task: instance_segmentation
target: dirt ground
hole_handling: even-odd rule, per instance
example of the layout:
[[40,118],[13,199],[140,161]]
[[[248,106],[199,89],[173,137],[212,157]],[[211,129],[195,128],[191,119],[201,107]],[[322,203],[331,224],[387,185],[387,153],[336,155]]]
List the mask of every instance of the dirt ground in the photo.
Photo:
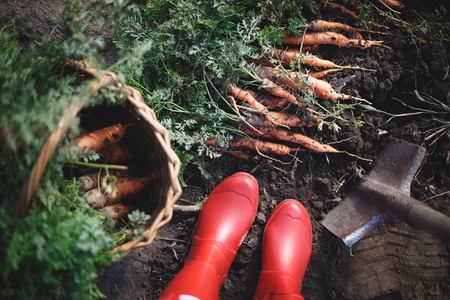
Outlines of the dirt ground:
[[[450,299],[449,244],[398,221],[392,221],[378,226],[350,249],[344,243],[322,226],[320,222],[331,209],[344,199],[346,194],[359,180],[357,169],[369,171],[374,164],[345,154],[328,155],[302,151],[290,164],[282,165],[272,162],[277,168],[271,167],[264,158],[255,155],[251,161],[242,161],[227,155],[210,162],[209,171],[213,175],[211,180],[204,180],[195,169],[186,170],[185,179],[187,185],[178,204],[192,204],[204,201],[213,188],[225,178],[239,171],[249,172],[258,180],[260,189],[259,208],[254,223],[237,254],[220,293],[220,299],[251,299],[255,290],[261,265],[261,244],[265,223],[278,203],[288,198],[298,199],[310,213],[313,229],[313,253],[302,285],[302,294],[309,299]],[[326,46],[319,48],[319,55],[342,65],[355,65],[378,70],[374,72],[347,70],[330,77],[330,82],[345,93],[362,97],[372,102],[372,106],[381,111],[369,111],[357,106],[354,113],[362,116],[365,123],[359,128],[343,123],[341,133],[335,134],[326,129],[319,134],[313,129],[305,130],[306,134],[361,157],[375,160],[390,138],[397,138],[424,146],[428,153],[411,186],[411,196],[450,216],[449,174],[450,152],[449,111],[420,101],[433,98],[445,105],[450,105],[449,42],[443,41],[437,36],[429,35],[424,43],[413,43],[407,30],[391,20],[379,17],[379,23],[390,27],[392,35],[363,34],[368,38],[385,40],[388,47],[379,47],[366,50],[349,49]],[[120,262],[108,268],[99,279],[99,286],[108,299],[155,299],[182,267],[198,215],[175,213],[171,222],[160,230],[155,241],[148,247],[134,250]],[[33,3],[9,1],[0,5],[0,19],[2,23],[15,14],[33,13],[35,23],[48,24],[49,20],[46,16],[56,13],[58,6],[46,5],[54,2],[42,0]],[[404,1],[406,8],[400,17],[412,24],[420,22],[415,11],[427,19],[437,10],[449,20],[450,6],[442,1],[412,1]],[[323,19],[344,20],[330,11],[323,11]],[[447,131],[437,140],[442,124],[438,119],[446,121]],[[416,114],[421,109],[428,109],[426,113]],[[112,54],[104,53],[109,60]]]

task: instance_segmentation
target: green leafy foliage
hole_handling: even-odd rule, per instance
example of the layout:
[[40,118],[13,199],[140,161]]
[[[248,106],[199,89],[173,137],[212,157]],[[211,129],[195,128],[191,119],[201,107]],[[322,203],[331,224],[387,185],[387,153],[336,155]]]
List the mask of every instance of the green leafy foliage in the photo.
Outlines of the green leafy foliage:
[[[221,147],[226,148],[233,135],[237,130],[231,123],[237,118],[226,99],[226,85],[248,75],[251,61],[260,57],[260,45],[265,44],[275,44],[280,42],[284,24],[290,28],[299,28],[305,24],[301,12],[301,5],[294,1],[237,1],[218,1],[157,0],[150,1],[132,14],[115,38],[115,42],[119,49],[128,51],[145,46],[144,68],[135,72],[131,66],[127,72],[129,83],[142,91],[147,103],[155,112],[159,120],[169,131],[173,146],[182,160],[182,170],[190,163],[197,165],[204,175],[208,176],[203,166],[205,158],[217,158],[220,154],[213,151],[202,142],[207,138],[220,136]],[[289,16],[290,24],[277,23],[284,16]]]
[[[86,101],[86,106],[121,98],[120,91],[108,88],[86,100],[88,84],[80,84],[74,72],[66,72],[64,65],[67,58],[76,59],[81,57],[100,67],[102,62],[98,54],[98,47],[104,45],[100,39],[88,38],[83,34],[88,23],[107,21],[100,16],[109,11],[108,18],[118,18],[124,3],[109,1],[91,1],[82,5],[77,1],[69,1],[56,28],[65,27],[70,33],[65,41],[52,41],[52,30],[40,40],[23,49],[15,39],[14,24],[0,30],[0,132],[1,149],[0,170],[1,177],[0,186],[0,265],[0,299],[57,299],[61,298],[80,299],[96,299],[103,296],[95,285],[100,269],[120,258],[110,252],[116,245],[113,229],[105,219],[85,203],[76,180],[64,173],[63,167],[68,161],[79,160],[86,162],[98,158],[98,154],[87,151],[76,154],[61,149],[71,149],[63,139],[63,147],[57,148],[46,168],[32,199],[30,207],[25,217],[21,219],[15,216],[15,208],[24,185],[47,137],[56,129],[62,115],[69,105]],[[69,134],[78,134],[78,117],[70,122]]]

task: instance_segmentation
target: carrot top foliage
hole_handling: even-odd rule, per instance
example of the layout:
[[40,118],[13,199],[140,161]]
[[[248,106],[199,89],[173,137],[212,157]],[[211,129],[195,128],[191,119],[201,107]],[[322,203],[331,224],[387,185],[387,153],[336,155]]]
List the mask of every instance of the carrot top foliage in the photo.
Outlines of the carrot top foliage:
[[[132,69],[128,69],[127,77],[130,84],[141,90],[148,104],[156,113],[160,122],[168,128],[175,149],[182,161],[182,168],[191,163],[198,166],[205,176],[204,157],[214,158],[220,156],[202,142],[211,137],[220,136],[221,148],[228,144],[237,128],[229,125],[228,121],[237,120],[237,115],[230,113],[228,101],[224,98],[227,83],[236,82],[242,77],[247,75],[251,60],[260,58],[260,45],[280,43],[284,28],[298,29],[305,24],[301,13],[302,7],[294,1],[221,1],[155,0],[139,7],[139,11],[132,15],[115,36],[115,42],[119,49],[127,51],[141,47],[146,48],[143,72],[136,72]],[[281,19],[289,15],[289,23],[282,24]]]

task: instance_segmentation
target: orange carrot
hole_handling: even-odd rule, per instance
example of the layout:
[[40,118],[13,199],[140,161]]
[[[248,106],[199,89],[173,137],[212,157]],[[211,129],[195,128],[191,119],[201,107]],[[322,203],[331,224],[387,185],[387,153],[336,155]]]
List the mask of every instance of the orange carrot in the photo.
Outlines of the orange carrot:
[[308,88],[312,90],[318,98],[326,100],[339,100],[337,99],[346,100],[353,99],[366,101],[366,100],[352,96],[343,94],[336,92],[330,84],[325,81],[306,75],[301,74],[297,72],[287,72],[287,74],[283,74],[279,71],[275,69],[267,67],[260,67],[257,71],[259,77],[264,78],[270,78],[278,81],[298,92],[305,92]]
[[263,78],[262,81],[262,87],[268,92],[274,96],[284,99],[299,106],[303,106],[298,102],[296,97],[286,90],[280,86],[276,84],[267,78]]
[[253,95],[251,92],[242,89],[232,84],[229,85],[229,90],[234,97],[242,101],[247,103],[249,106],[257,111],[266,118],[269,122],[276,123],[276,120],[268,114],[268,111],[266,107],[259,102],[257,100]]
[[314,78],[319,79],[326,76],[327,75],[331,73],[340,71],[343,69],[341,68],[336,68],[332,69],[328,69],[320,71],[312,72],[308,72],[307,75]]
[[265,52],[266,55],[271,57],[280,59],[282,61],[287,64],[290,64],[294,59],[298,61],[303,64],[305,64],[316,67],[327,68],[332,68],[353,69],[359,69],[369,71],[376,71],[374,70],[357,67],[349,66],[344,66],[338,65],[333,62],[329,60],[323,59],[310,53],[302,53],[297,49],[282,50],[278,49],[273,50]]
[[79,147],[91,149],[97,152],[98,151],[118,141],[124,136],[126,132],[125,127],[118,123],[114,125],[77,137],[76,140],[79,146]]
[[90,173],[92,174],[88,174],[78,177],[77,180],[80,184],[80,188],[84,191],[87,191],[92,189],[98,186],[99,180],[101,178],[99,173]]
[[132,152],[128,149],[120,145],[116,144],[114,144],[99,151],[98,154],[109,163],[121,163],[128,162],[132,160],[133,156]]
[[338,9],[342,11],[341,12],[355,19],[355,20],[359,20],[359,19],[358,15],[354,12],[350,10],[344,6],[340,4],[333,2],[325,0],[322,0],[321,3],[323,5],[330,5],[330,6]]
[[236,151],[234,151],[224,150],[223,152],[234,156],[240,159],[245,160],[250,160],[251,157],[248,154]]
[[114,204],[103,207],[98,211],[100,212],[111,217],[113,220],[117,220],[122,218],[126,216],[129,212],[133,210],[133,207],[128,205],[120,204]]
[[122,177],[115,183],[116,193],[103,191],[97,188],[87,191],[84,196],[86,201],[91,207],[98,208],[106,206],[115,203],[128,196],[134,195],[144,190],[147,185],[152,181],[156,180],[156,175],[153,173],[142,177],[132,178]]
[[383,3],[389,7],[395,9],[402,9],[404,8],[404,4],[401,1],[397,0],[379,0]]
[[273,138],[279,140],[287,141],[293,143],[301,145],[315,152],[324,153],[341,153],[341,151],[337,150],[331,146],[321,143],[302,134],[293,132],[280,128],[275,128],[268,126],[264,127],[257,127],[259,131],[263,133],[262,135],[253,131],[249,129],[244,128],[244,132],[254,135],[259,135],[266,138]]
[[[270,114],[276,118],[279,123],[287,126],[288,127],[311,127],[318,126],[319,122],[317,118],[312,117],[308,117],[308,119],[304,120],[300,119],[297,115],[283,112],[277,112],[271,111]],[[245,120],[253,126],[271,126],[272,124],[268,122],[264,119],[257,115],[253,115]]]
[[384,32],[380,32],[362,29],[360,28],[356,28],[347,24],[345,24],[338,22],[334,22],[322,20],[313,20],[315,21],[311,21],[308,25],[308,29],[315,31],[323,30],[321,31],[328,30],[343,30],[349,32],[367,32],[371,33],[384,34]]
[[261,97],[257,99],[261,102],[260,103],[267,107],[275,109],[279,109],[281,110],[286,108],[289,102],[284,99],[278,97],[271,96],[263,98]]
[[382,41],[377,41],[357,39],[350,39],[343,35],[332,31],[328,31],[326,32],[318,32],[304,33],[297,37],[290,36],[286,36],[282,37],[282,42],[285,44],[299,45],[304,44],[321,44],[336,45],[342,47],[356,47],[362,49],[366,49],[373,46],[382,45]]
[[285,155],[289,153],[294,150],[285,145],[271,142],[267,141],[263,141],[255,139],[253,141],[247,138],[240,137],[230,142],[230,147],[243,147],[247,148],[251,150],[257,150],[263,153],[268,154]]

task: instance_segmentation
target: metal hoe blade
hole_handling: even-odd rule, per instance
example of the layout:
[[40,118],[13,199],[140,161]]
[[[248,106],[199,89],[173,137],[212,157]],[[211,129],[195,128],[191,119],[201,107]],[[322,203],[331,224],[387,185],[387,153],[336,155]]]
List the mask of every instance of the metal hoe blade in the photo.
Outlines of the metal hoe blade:
[[[321,222],[325,227],[337,236],[341,238],[347,246],[351,246],[365,236],[370,230],[390,217],[386,210],[377,203],[367,200],[367,189],[359,189],[358,186],[348,194],[343,202],[331,210]],[[365,186],[370,186],[371,183],[376,184],[380,183],[396,190],[401,193],[409,196],[411,183],[425,155],[425,149],[420,146],[400,140],[393,140],[382,152],[378,157],[376,165],[364,179]]]

